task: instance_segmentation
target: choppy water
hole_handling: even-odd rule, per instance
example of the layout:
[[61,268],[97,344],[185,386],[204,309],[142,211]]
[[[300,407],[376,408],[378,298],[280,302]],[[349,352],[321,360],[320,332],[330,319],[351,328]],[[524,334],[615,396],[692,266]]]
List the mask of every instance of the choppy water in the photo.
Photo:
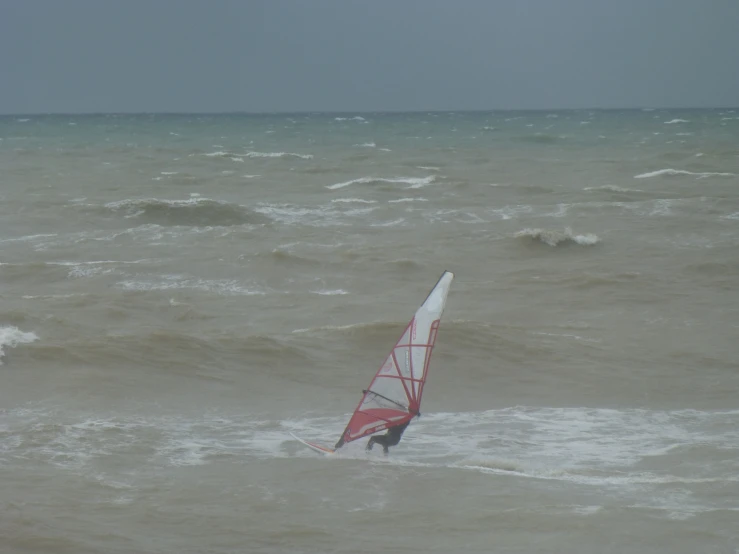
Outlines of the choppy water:
[[[690,111],[600,111],[394,114],[30,116],[0,117],[0,551],[69,553],[404,552],[739,553],[739,109]],[[440,330],[421,417],[387,459],[355,442],[331,459],[322,458],[291,440],[290,431],[329,445],[335,442],[363,388],[444,268],[456,273]]]

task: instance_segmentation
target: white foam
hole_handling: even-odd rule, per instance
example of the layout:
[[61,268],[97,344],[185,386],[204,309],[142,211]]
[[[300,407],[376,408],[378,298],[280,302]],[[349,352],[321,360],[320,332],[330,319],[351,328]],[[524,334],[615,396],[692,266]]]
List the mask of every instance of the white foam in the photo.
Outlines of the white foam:
[[158,259],[142,259],[138,260],[127,261],[115,260],[106,260],[84,261],[69,261],[47,262],[47,265],[54,265],[75,267],[84,266],[91,266],[113,264],[138,264],[159,261]]
[[0,243],[5,242],[21,242],[32,241],[38,238],[46,238],[59,236],[56,232],[51,234],[41,234],[31,235],[14,238],[0,239]]
[[213,293],[224,296],[239,295],[251,296],[256,295],[265,295],[263,291],[245,287],[237,281],[224,279],[216,280],[183,278],[176,275],[165,276],[160,280],[126,280],[116,283],[116,286],[124,290],[139,291],[150,291],[173,290],[183,289],[186,290],[194,290]]
[[273,158],[294,157],[304,159],[312,159],[314,156],[310,154],[301,154],[285,152],[259,152],[251,151],[244,154],[245,157],[254,158]]
[[548,217],[557,217],[557,218],[566,216],[572,204],[563,203],[559,203],[557,207],[556,211],[544,213],[541,215]]
[[127,199],[106,203],[104,206],[115,211],[122,210],[130,210],[137,207],[140,210],[125,217],[134,217],[143,213],[145,208],[154,205],[159,205],[163,204],[173,207],[191,206],[201,204],[208,204],[227,205],[227,203],[203,197],[198,193],[191,193],[189,199],[183,200],[168,200],[152,198],[144,199]]
[[309,328],[304,328],[296,329],[291,332],[294,334],[300,334],[317,332],[324,331],[344,331],[356,329],[360,329],[372,325],[371,323],[355,323],[357,324],[337,325],[326,325]]
[[669,121],[665,121],[664,124],[672,124],[685,123],[689,123],[689,121],[684,119],[673,119]]
[[75,297],[86,296],[86,294],[82,293],[72,293],[70,294],[63,294],[41,295],[23,295],[22,298],[25,299],[63,299]]
[[262,176],[260,175],[242,175],[243,178],[250,179],[256,178]]
[[431,166],[417,166],[418,169],[420,169],[432,171],[440,171],[440,169],[439,167]]
[[589,191],[597,191],[618,192],[622,193],[637,192],[645,192],[639,189],[633,189],[627,188],[611,185],[604,185],[606,186],[594,187],[587,187],[582,190]]
[[513,206],[506,206],[502,208],[496,209],[491,210],[493,214],[498,216],[504,220],[509,220],[513,218],[517,217],[522,214],[533,213],[533,207],[529,205],[515,205]]
[[68,275],[69,278],[83,278],[98,275],[108,275],[118,272],[113,268],[108,268],[97,266],[88,266],[78,265],[69,270]]
[[435,175],[422,178],[410,177],[379,178],[377,177],[363,177],[344,182],[326,186],[327,189],[333,190],[343,188],[355,184],[363,184],[380,182],[389,183],[400,183],[409,184],[411,188],[419,188],[428,185],[435,181]]
[[378,202],[374,200],[369,200],[358,198],[338,198],[330,200],[333,203],[358,203],[373,204]]
[[[713,510],[738,510],[733,506],[726,508],[726,494],[715,499],[702,495],[699,504],[690,484],[702,483],[720,487],[739,483],[737,459],[724,455],[739,447],[739,410],[707,412],[694,410],[656,411],[637,409],[555,408],[518,406],[481,412],[426,413],[412,424],[390,457],[364,451],[365,441],[351,442],[334,456],[320,459],[322,463],[359,461],[363,468],[377,464],[416,468],[433,468],[445,471],[471,471],[510,478],[527,487],[556,482],[588,488],[608,505],[614,498],[625,504],[660,510],[672,518]],[[235,415],[207,412],[192,418],[183,413],[171,416],[132,415],[106,416],[54,412],[25,408],[4,412],[0,455],[22,463],[50,464],[89,473],[100,467],[100,459],[116,456],[121,452],[140,453],[140,462],[156,467],[215,464],[227,457],[245,464],[251,459],[308,458],[317,461],[314,453],[295,442],[290,433],[326,444],[340,434],[350,414],[306,415],[284,420],[264,420],[247,413]],[[652,459],[679,454],[681,449],[724,452],[716,462],[677,464],[670,460],[654,465]],[[138,485],[123,471],[107,481],[116,489],[128,490]],[[599,509],[587,503],[561,507],[589,516]],[[645,470],[643,462],[662,469]]]
[[254,209],[255,212],[267,215],[271,218],[284,223],[291,224],[304,224],[319,227],[323,227],[337,225],[346,225],[337,218],[343,213],[332,207],[325,207],[311,208],[289,204],[280,204],[259,204]]
[[372,227],[393,227],[402,225],[405,221],[405,219],[403,218],[399,218],[391,221],[381,222],[371,224]]
[[322,290],[310,291],[312,294],[325,295],[331,296],[334,295],[344,295],[349,294],[348,292],[342,289],[336,289],[332,290],[324,289],[320,289]]
[[367,207],[365,208],[355,208],[347,210],[344,214],[350,216],[362,215],[370,213],[376,210],[376,207]]
[[165,171],[161,172],[160,171],[161,175],[169,176],[174,175],[176,175],[180,172],[163,172]]
[[556,333],[536,332],[531,332],[531,334],[535,335],[556,337],[571,338],[579,341],[596,343],[600,343],[602,339],[594,339],[588,338],[573,334],[560,334]]
[[2,365],[2,359],[4,356],[4,347],[15,347],[21,344],[27,344],[38,340],[38,336],[32,332],[24,332],[13,326],[0,327],[0,365]]
[[679,170],[668,168],[633,176],[638,179],[662,176],[690,175],[699,178],[705,178],[715,176],[721,176],[726,177],[735,176],[735,173],[721,172],[692,172],[684,170]]
[[344,117],[334,117],[335,121],[353,121],[366,122],[366,119],[360,116],[355,116],[350,118]]
[[372,142],[366,142],[368,143],[357,144],[352,145],[356,147],[376,148],[376,143]]
[[649,213],[650,216],[655,215],[665,216],[671,214],[671,208],[672,200],[668,199],[658,199],[654,201],[654,205],[652,209]]
[[413,201],[420,202],[428,202],[428,199],[421,197],[415,198],[405,197],[407,198],[403,198],[392,200],[388,200],[388,203],[398,203],[415,202]]

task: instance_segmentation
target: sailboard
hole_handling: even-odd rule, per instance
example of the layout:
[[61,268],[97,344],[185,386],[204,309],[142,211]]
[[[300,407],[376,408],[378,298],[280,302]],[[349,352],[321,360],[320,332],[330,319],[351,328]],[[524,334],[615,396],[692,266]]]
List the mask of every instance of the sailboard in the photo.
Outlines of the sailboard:
[[321,454],[327,455],[334,454],[335,450],[303,439],[299,437],[292,433],[290,433],[295,439],[309,448]]
[[427,378],[430,361],[445,303],[454,274],[449,271],[445,271],[412,318],[366,389],[341,436],[332,450],[294,437],[310,448],[323,453],[333,453],[345,444],[378,432],[410,422],[414,417],[419,416],[422,397]]

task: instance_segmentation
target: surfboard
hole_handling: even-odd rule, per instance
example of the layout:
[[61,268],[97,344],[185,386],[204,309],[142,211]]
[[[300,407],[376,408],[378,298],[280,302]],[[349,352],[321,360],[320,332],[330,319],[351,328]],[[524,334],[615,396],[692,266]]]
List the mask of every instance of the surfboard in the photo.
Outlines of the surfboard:
[[335,450],[305,440],[299,437],[292,433],[290,433],[296,440],[313,450],[319,453],[326,455],[330,455],[335,453]]

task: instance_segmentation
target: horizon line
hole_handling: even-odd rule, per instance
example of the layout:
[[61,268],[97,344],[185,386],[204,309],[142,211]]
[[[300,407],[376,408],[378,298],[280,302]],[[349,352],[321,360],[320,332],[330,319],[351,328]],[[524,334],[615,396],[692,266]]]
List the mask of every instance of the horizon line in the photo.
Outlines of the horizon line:
[[98,111],[80,112],[74,111],[22,112],[0,113],[0,117],[47,116],[88,116],[111,115],[258,115],[305,115],[309,114],[336,115],[359,114],[400,114],[445,113],[482,113],[505,112],[539,112],[613,111],[619,111],[696,110],[730,110],[739,109],[739,106],[692,106],[672,107],[650,106],[639,106],[635,107],[594,107],[572,108],[494,108],[446,109],[378,110],[293,110],[260,111],[238,110],[208,111]]

